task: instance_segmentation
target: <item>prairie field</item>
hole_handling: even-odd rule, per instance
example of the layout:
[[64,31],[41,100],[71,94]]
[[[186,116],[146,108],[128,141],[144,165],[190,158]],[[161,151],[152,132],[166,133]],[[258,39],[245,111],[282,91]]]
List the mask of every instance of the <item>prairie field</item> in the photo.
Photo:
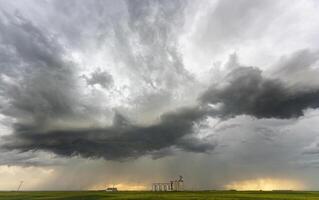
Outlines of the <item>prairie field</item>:
[[132,200],[197,200],[246,200],[244,199],[253,200],[286,200],[290,199],[297,200],[319,200],[319,192],[285,191],[275,191],[271,192],[261,191],[197,191],[171,192],[118,192],[110,193],[102,191],[75,191],[57,192],[59,191],[52,192],[46,191],[40,192],[0,192],[0,199],[3,200],[72,200],[119,200],[123,199]]

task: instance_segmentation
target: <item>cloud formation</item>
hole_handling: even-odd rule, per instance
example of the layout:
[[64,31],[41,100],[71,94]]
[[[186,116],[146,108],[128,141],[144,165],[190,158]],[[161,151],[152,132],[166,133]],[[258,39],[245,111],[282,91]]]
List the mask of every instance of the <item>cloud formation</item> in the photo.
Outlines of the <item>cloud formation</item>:
[[[208,152],[214,149],[216,144],[205,142],[193,136],[196,132],[194,130],[194,124],[199,122],[210,116],[216,118],[226,119],[242,115],[249,115],[256,118],[273,118],[284,119],[297,118],[303,115],[303,111],[308,108],[317,108],[319,105],[319,91],[311,89],[302,91],[287,87],[280,79],[269,79],[262,76],[261,70],[253,67],[244,67],[236,64],[231,72],[226,75],[226,80],[220,85],[212,85],[200,98],[199,105],[191,108],[183,108],[173,112],[166,113],[161,116],[159,121],[149,125],[138,125],[133,123],[120,114],[115,115],[112,126],[104,128],[61,128],[50,130],[46,130],[38,124],[29,125],[17,124],[15,130],[15,134],[3,138],[8,142],[4,146],[4,148],[13,150],[17,149],[23,151],[38,150],[42,150],[55,153],[64,156],[73,156],[78,155],[89,158],[101,158],[113,160],[122,160],[128,158],[135,158],[150,154],[156,157],[160,154],[164,156],[162,149],[175,147],[185,151],[196,152]],[[208,104],[218,105],[215,109],[210,109]]]
[[101,71],[100,68],[92,73],[90,77],[84,76],[84,78],[87,82],[88,85],[99,85],[105,89],[107,89],[112,86],[113,82],[113,78],[112,77],[109,73],[105,71]]
[[221,117],[233,117],[237,115],[250,115],[257,118],[278,118],[282,119],[297,118],[303,115],[303,110],[310,108],[319,108],[319,88],[299,90],[288,87],[279,79],[271,79],[263,77],[261,70],[253,67],[239,67],[230,72],[227,76],[225,82],[220,86],[213,86],[205,92],[201,98],[201,101],[205,103],[217,104],[221,104],[217,115]]
[[209,149],[214,149],[214,144],[203,142],[199,139],[183,138],[186,136],[192,134],[193,123],[200,120],[205,117],[204,112],[197,108],[186,108],[175,112],[162,115],[158,123],[148,126],[139,126],[132,124],[120,115],[118,113],[114,118],[113,126],[106,128],[95,128],[83,129],[43,131],[35,129],[38,127],[17,126],[15,135],[5,136],[4,139],[9,143],[2,145],[6,149],[12,150],[19,149],[20,151],[41,150],[52,152],[62,156],[74,156],[79,155],[88,158],[102,158],[112,160],[122,160],[128,158],[136,158],[147,154],[151,154],[166,148],[173,146],[183,150],[197,152],[205,152]]
[[78,105],[75,96],[79,95],[76,89],[76,78],[74,72],[74,64],[70,61],[64,58],[65,49],[55,40],[40,30],[27,20],[17,15],[13,16],[6,16],[0,21],[2,46],[6,46],[11,50],[2,49],[1,55],[6,54],[13,59],[8,63],[1,63],[4,68],[1,72],[0,82],[1,82],[0,90],[4,101],[1,111],[3,114],[27,121],[38,121],[35,123],[41,123],[50,118],[55,118],[74,113]]
[[[128,158],[135,158],[145,155],[163,153],[162,149],[174,147],[185,151],[204,152],[214,148],[214,144],[210,144],[194,137],[185,137],[193,134],[192,128],[195,123],[206,117],[203,110],[198,107],[176,108],[172,111],[159,114],[160,120],[149,125],[137,125],[116,114],[110,126],[105,123],[101,125],[94,124],[94,119],[90,118],[94,113],[96,109],[81,90],[83,83],[82,76],[88,85],[98,85],[106,89],[114,84],[114,78],[106,71],[98,69],[87,76],[77,72],[79,66],[69,58],[69,49],[49,32],[43,31],[30,21],[17,14],[11,15],[4,12],[1,24],[2,29],[1,36],[2,43],[13,49],[8,53],[4,48],[2,54],[9,53],[15,60],[4,63],[5,68],[2,72],[1,81],[1,96],[6,100],[2,113],[17,120],[13,128],[14,134],[2,137],[5,143],[2,147],[11,150],[18,150],[24,152],[38,150],[42,150],[64,156],[73,156],[78,155],[88,158],[103,158],[113,160],[120,160]],[[179,87],[179,82],[192,79],[184,69],[173,39],[175,34],[172,23],[167,18],[176,18],[178,24],[181,17],[174,11],[179,11],[180,2],[161,4],[157,2],[145,3],[137,1],[133,4],[127,1],[127,9],[132,37],[136,34],[140,45],[144,46],[145,50],[137,54],[133,49],[123,49],[125,41],[129,46],[131,38],[127,37],[120,39],[121,45],[117,45],[124,61],[128,58],[126,65],[135,65],[134,70],[142,70],[141,72],[133,71],[142,80],[151,85],[152,91],[171,93],[171,89]],[[126,34],[122,26],[114,26],[114,31],[119,31],[118,37],[122,34]],[[156,20],[151,24],[145,26],[144,18]],[[84,120],[89,121],[87,125],[77,127]],[[7,64],[15,64],[16,68],[6,68]],[[154,57],[149,53],[151,48],[158,58]],[[160,24],[159,29],[153,29],[155,24]],[[148,9],[160,9],[156,13]],[[168,69],[162,74],[163,67]],[[149,98],[148,94],[143,99]]]
[[[245,0],[234,1],[127,0],[113,1],[109,0],[30,1],[26,4],[16,1],[0,1],[0,174],[2,165],[36,166],[39,170],[48,169],[52,176],[35,188],[78,189],[78,184],[86,188],[106,180],[116,180],[126,183],[137,180],[145,183],[169,179],[179,174],[185,175],[188,185],[200,189],[221,188],[228,183],[273,176],[305,179],[318,186],[318,177],[312,176],[313,168],[318,166],[318,103],[319,98],[318,31],[318,2],[310,0],[299,1],[253,1]],[[66,184],[59,184],[62,176]],[[304,171],[298,167],[308,167]],[[154,175],[154,169],[159,172]]]

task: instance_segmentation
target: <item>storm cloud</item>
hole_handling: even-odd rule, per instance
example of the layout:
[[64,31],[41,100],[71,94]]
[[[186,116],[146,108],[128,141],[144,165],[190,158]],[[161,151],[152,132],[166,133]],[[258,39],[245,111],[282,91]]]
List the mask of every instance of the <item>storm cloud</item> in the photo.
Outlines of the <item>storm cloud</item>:
[[282,119],[297,118],[303,115],[303,111],[308,108],[319,108],[319,88],[314,89],[312,88],[304,88],[303,90],[287,87],[281,80],[262,77],[262,71],[257,68],[251,67],[240,67],[235,69],[226,76],[226,80],[222,85],[218,86],[215,85],[206,91],[201,98],[201,101],[205,103],[220,104],[220,108],[217,115],[223,118],[226,117],[233,117],[237,115],[250,115],[257,118],[277,118]]
[[[203,142],[199,139],[185,136],[194,134],[193,125],[206,117],[205,112],[198,106],[181,108],[159,114],[160,119],[149,125],[138,125],[115,113],[111,127],[107,122],[95,124],[96,107],[91,102],[86,93],[80,90],[84,83],[88,85],[99,85],[106,90],[114,84],[114,78],[106,71],[98,68],[90,74],[82,74],[75,72],[80,66],[68,58],[70,55],[67,47],[54,37],[52,33],[43,31],[37,26],[17,13],[13,15],[2,12],[3,18],[0,24],[2,28],[1,35],[2,44],[10,47],[12,51],[3,50],[2,54],[7,54],[16,59],[3,64],[0,90],[4,103],[1,112],[7,116],[14,117],[18,122],[13,124],[14,134],[2,137],[6,144],[2,145],[3,149],[18,150],[22,152],[42,150],[64,156],[74,156],[79,155],[86,158],[102,158],[112,160],[120,160],[128,158],[136,158],[144,155],[155,154],[163,149],[174,147],[181,150],[207,153],[209,149],[213,149],[215,145]],[[153,53],[163,58],[156,59],[147,52],[141,52],[141,56],[149,57],[144,61],[135,58],[134,50],[122,49],[121,56],[128,56],[128,65],[141,64],[146,66],[147,79],[153,76],[152,83],[145,79],[146,83],[152,85],[152,90],[162,92],[179,86],[174,81],[190,80],[190,76],[186,72],[175,48],[175,44],[169,42],[171,36],[167,35],[172,30],[172,24],[167,22],[166,18],[175,18],[177,5],[167,2],[168,9],[167,13],[157,14],[153,17],[154,12],[149,12],[147,8],[166,9],[166,4],[161,7],[159,3],[154,2],[147,4],[138,1],[133,4],[127,2],[130,23],[132,32],[138,34],[138,38],[145,48],[156,47],[157,51]],[[160,24],[161,28],[153,30],[154,25],[144,26],[147,22],[140,21],[144,18],[156,18],[154,24]],[[176,74],[172,74],[172,70],[168,71],[169,77],[157,70],[161,65],[167,67],[176,69]],[[119,35],[124,33],[121,27],[115,26],[115,31],[120,31]],[[8,68],[8,64],[16,65],[16,68]],[[77,127],[82,121],[86,121],[83,126]],[[93,87],[92,91],[93,95],[97,92]],[[114,92],[122,93],[116,88]],[[165,45],[160,48],[156,44]],[[142,68],[136,68],[133,70],[142,70]],[[135,72],[139,76],[143,73]],[[145,10],[139,10],[145,6]],[[106,116],[111,119],[112,115]],[[149,35],[150,31],[155,33]],[[122,48],[124,44],[117,47]],[[148,95],[142,98],[147,99]],[[180,23],[177,19],[176,23]]]
[[[3,138],[7,143],[3,145],[4,149],[25,151],[36,150],[42,150],[50,152],[63,156],[74,156],[78,155],[88,158],[103,158],[109,160],[123,160],[129,158],[137,158],[144,155],[165,156],[165,154],[162,150],[173,147],[185,151],[203,153],[207,153],[215,149],[216,144],[206,139],[201,140],[193,136],[197,134],[193,126],[209,117],[219,118],[223,120],[241,115],[248,115],[257,118],[273,118],[284,119],[297,118],[303,115],[303,111],[308,108],[317,108],[319,105],[319,90],[310,89],[301,91],[294,88],[288,88],[280,79],[272,79],[263,77],[262,72],[258,68],[237,66],[227,75],[222,85],[213,85],[205,91],[198,102],[198,106],[186,108],[180,108],[175,111],[162,114],[159,121],[149,125],[141,125],[135,124],[118,113],[114,115],[112,126],[104,128],[63,128],[51,130],[46,130],[38,124],[34,124],[30,126],[16,123],[14,134]],[[209,105],[218,105],[213,110]],[[171,152],[165,152],[168,156]]]
[[[90,188],[99,182],[104,187],[112,181],[123,184],[135,182],[145,185],[157,181],[165,181],[180,174],[184,176],[189,189],[224,189],[225,185],[247,179],[274,178],[292,178],[308,181],[317,187],[319,178],[313,175],[318,166],[318,142],[319,72],[318,35],[319,31],[318,16],[319,3],[312,0],[298,1],[224,0],[209,1],[155,0],[92,0],[46,1],[30,0],[27,4],[16,1],[0,1],[0,175],[7,174],[8,180],[13,180],[5,165],[16,166],[20,173],[26,173],[25,167],[38,169],[44,181],[28,189],[69,189]],[[65,183],[60,184],[61,177],[65,178]],[[0,188],[4,185],[6,181],[1,181]]]
[[118,114],[114,117],[114,121],[112,126],[107,128],[61,130],[57,130],[42,132],[34,127],[20,126],[17,125],[15,135],[5,136],[4,139],[9,142],[2,147],[12,150],[17,149],[21,151],[42,150],[52,152],[64,156],[72,156],[79,155],[88,158],[101,158],[115,160],[120,160],[128,158],[136,158],[148,154],[154,153],[168,147],[175,146],[182,150],[197,152],[205,152],[209,149],[214,149],[214,145],[197,139],[193,139],[185,138],[185,136],[192,134],[193,123],[200,120],[205,116],[204,112],[197,108],[187,108],[175,112],[162,115],[160,121],[156,124],[148,126],[139,126],[132,124],[123,117]]
[[113,82],[113,78],[112,77],[108,72],[104,71],[101,71],[100,69],[92,73],[90,77],[83,76],[85,77],[83,78],[87,81],[88,85],[99,85],[105,89],[107,89],[112,86]]
[[1,84],[0,89],[2,99],[4,102],[1,107],[1,112],[6,115],[11,116],[28,121],[36,121],[39,123],[49,118],[53,118],[74,113],[76,105],[74,96],[79,95],[76,89],[76,78],[73,70],[74,64],[64,57],[65,53],[65,49],[55,40],[42,31],[29,21],[17,15],[13,16],[7,16],[3,13],[6,17],[0,21],[1,31],[0,38],[2,42],[2,46],[6,46],[11,50],[2,49],[1,54],[7,54],[13,60],[7,63],[2,63],[1,67],[2,71],[0,79]]

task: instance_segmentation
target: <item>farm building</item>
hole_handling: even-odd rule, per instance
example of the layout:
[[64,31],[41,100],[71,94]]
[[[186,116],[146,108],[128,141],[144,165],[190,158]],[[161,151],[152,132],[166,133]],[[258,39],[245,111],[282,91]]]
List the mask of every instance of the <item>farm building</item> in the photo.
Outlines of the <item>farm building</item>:
[[107,192],[117,192],[118,191],[116,187],[110,187],[105,190]]
[[180,176],[178,180],[171,180],[170,182],[164,183],[153,183],[152,186],[152,191],[183,191],[184,189],[184,181],[182,176]]

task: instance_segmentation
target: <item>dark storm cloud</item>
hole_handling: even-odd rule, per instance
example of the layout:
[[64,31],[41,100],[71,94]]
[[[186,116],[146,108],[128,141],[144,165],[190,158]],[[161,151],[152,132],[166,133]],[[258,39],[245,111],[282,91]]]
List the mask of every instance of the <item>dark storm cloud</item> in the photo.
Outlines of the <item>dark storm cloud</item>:
[[45,131],[37,130],[35,127],[21,126],[16,127],[16,134],[3,137],[7,142],[3,147],[7,149],[24,151],[35,150],[42,150],[52,152],[58,155],[65,156],[71,156],[78,155],[89,158],[101,158],[113,160],[122,160],[128,158],[136,158],[148,154],[152,154],[157,155],[157,151],[174,146],[183,150],[195,152],[207,152],[208,149],[213,149],[214,145],[199,140],[183,138],[186,136],[192,134],[193,123],[200,120],[205,116],[204,112],[197,108],[186,108],[175,112],[162,115],[160,122],[149,126],[140,126],[132,124],[120,115],[115,115],[113,126],[105,128],[77,129],[69,130],[66,129],[62,130]]
[[[215,146],[206,142],[190,137],[193,133],[193,125],[205,117],[205,112],[198,107],[181,109],[162,115],[160,121],[147,126],[133,124],[120,115],[115,115],[113,126],[102,128],[97,127],[89,128],[67,128],[55,125],[55,121],[72,119],[73,121],[84,115],[88,115],[86,108],[91,106],[81,102],[81,95],[77,83],[80,76],[76,75],[76,65],[67,59],[68,55],[66,47],[49,30],[39,27],[19,14],[13,14],[2,13],[0,24],[1,28],[1,48],[0,57],[10,57],[14,60],[3,59],[1,64],[1,78],[0,95],[6,100],[6,104],[1,107],[1,113],[15,118],[17,122],[13,128],[14,134],[2,138],[5,143],[2,147],[11,150],[26,152],[37,150],[42,150],[65,156],[78,155],[91,158],[100,157],[105,159],[118,160],[152,154],[155,158],[170,152],[164,150],[172,147],[186,151],[201,152],[206,152]],[[141,43],[145,47],[146,51],[137,57],[144,60],[136,59],[132,49],[122,49],[124,54],[132,59],[128,64],[136,64],[135,69],[147,70],[142,76],[150,78],[152,74],[157,85],[164,86],[159,92],[167,92],[166,87],[177,87],[176,78],[179,82],[188,76],[177,52],[174,40],[173,26],[168,20],[178,21],[181,13],[177,12],[179,3],[173,3],[169,1],[165,3],[136,1],[134,4],[127,2],[130,19],[129,23],[133,32],[137,34]],[[109,73],[103,70],[97,70],[87,77],[84,77],[89,85],[99,84],[106,89],[113,84],[113,78]],[[154,23],[149,24],[148,19],[155,19]],[[31,159],[24,157],[25,163]],[[163,74],[162,67],[167,68]],[[158,9],[157,13],[151,9]],[[24,159],[17,158],[17,162]],[[6,67],[11,65],[15,67]]]
[[203,138],[204,139],[199,139],[196,137],[191,136],[187,136],[178,141],[176,146],[183,149],[184,151],[191,152],[204,153],[202,152],[208,153],[214,150],[217,144],[213,143],[210,139],[209,137]]
[[106,71],[102,71],[100,68],[92,73],[90,77],[84,76],[85,80],[87,81],[88,85],[93,85],[97,84],[106,89],[112,86],[113,84],[113,79],[112,75],[111,75]]
[[[96,39],[97,35],[89,31],[99,31],[98,41],[102,43],[106,36],[112,47],[111,56],[124,69],[119,71],[130,81],[125,87],[138,90],[133,101],[147,108],[145,112],[137,113],[143,115],[149,110],[164,107],[174,98],[179,95],[178,90],[194,83],[194,79],[184,67],[182,58],[178,49],[178,34],[184,23],[184,1],[168,1],[125,1],[125,11],[118,21],[104,21],[97,15],[99,6],[93,4],[88,7],[94,11],[87,13],[90,20],[85,22],[91,26],[82,33],[83,27],[78,25],[76,29],[72,26],[59,29],[62,36],[62,43],[50,28],[40,27],[17,14],[13,16],[3,12],[0,19],[0,65],[1,69],[0,84],[0,100],[5,99],[6,103],[0,106],[1,114],[13,117],[17,122],[13,129],[13,134],[2,137],[5,142],[2,147],[8,150],[17,150],[22,152],[35,151],[47,151],[62,156],[73,156],[78,155],[88,158],[102,158],[112,160],[123,160],[151,154],[155,158],[171,154],[174,148],[189,152],[206,153],[212,151],[217,146],[208,138],[199,139],[193,129],[193,125],[209,116],[222,119],[242,115],[250,115],[257,118],[291,118],[301,116],[305,108],[318,108],[319,90],[312,89],[296,90],[285,85],[281,80],[265,78],[259,69],[251,67],[240,67],[234,55],[226,66],[227,70],[233,69],[221,85],[213,85],[201,96],[197,106],[179,109],[180,105],[174,105],[175,112],[164,112],[159,120],[145,125],[136,124],[116,113],[112,126],[91,125],[90,115],[97,113],[88,113],[93,103],[84,104],[81,100],[81,92],[77,85],[82,73],[76,74],[77,66],[67,59],[69,56],[67,46],[70,42],[73,48],[84,48],[87,36],[91,36],[88,40]],[[88,85],[98,85],[108,89],[115,84],[112,75],[102,69],[84,77]],[[73,2],[69,4],[58,4],[67,19],[73,12],[73,4],[77,12],[86,10],[85,6]],[[228,1],[218,3],[217,15],[225,19],[224,13],[233,4]],[[242,27],[235,24],[225,23],[230,26],[222,30],[234,29],[241,33]],[[245,18],[251,18],[252,14],[263,5],[259,1],[254,7]],[[244,6],[236,11],[231,19],[239,19],[238,16],[246,10]],[[76,120],[85,115],[88,122],[84,127]],[[306,56],[305,65],[314,63],[315,56]],[[54,122],[70,120],[72,126],[68,127]],[[209,112],[207,104],[221,104]],[[215,130],[221,132],[238,126],[234,125]],[[74,30],[80,33],[71,39]],[[81,23],[76,20],[64,25]],[[106,5],[100,12],[105,13]],[[247,6],[251,2],[243,1]],[[80,13],[75,13],[75,20]],[[296,58],[292,63],[301,60]],[[121,5],[119,11],[124,12]]]
[[[1,30],[0,35],[1,45],[6,46],[9,51],[3,50],[0,55],[7,55],[15,59],[9,63],[1,63],[1,73],[3,74],[0,78],[0,95],[4,96],[7,100],[9,104],[2,106],[1,113],[18,118],[22,118],[30,120],[42,121],[51,117],[59,117],[73,112],[75,103],[74,96],[76,96],[76,92],[74,83],[75,79],[72,69],[74,67],[73,63],[64,58],[64,49],[54,38],[50,37],[50,34],[42,31],[29,21],[18,15],[12,16],[7,15],[0,20],[0,24]],[[10,64],[15,66],[9,69]]]
[[227,118],[239,115],[250,115],[257,118],[278,118],[282,119],[293,118],[297,118],[303,115],[303,110],[309,108],[315,108],[319,107],[319,89],[313,89],[295,90],[284,85],[283,82],[278,79],[270,79],[263,77],[261,70],[253,67],[240,67],[233,70],[228,76],[226,82],[221,86],[214,86],[209,89],[202,95],[201,100],[203,103],[216,104],[221,104],[217,114],[220,118]]

